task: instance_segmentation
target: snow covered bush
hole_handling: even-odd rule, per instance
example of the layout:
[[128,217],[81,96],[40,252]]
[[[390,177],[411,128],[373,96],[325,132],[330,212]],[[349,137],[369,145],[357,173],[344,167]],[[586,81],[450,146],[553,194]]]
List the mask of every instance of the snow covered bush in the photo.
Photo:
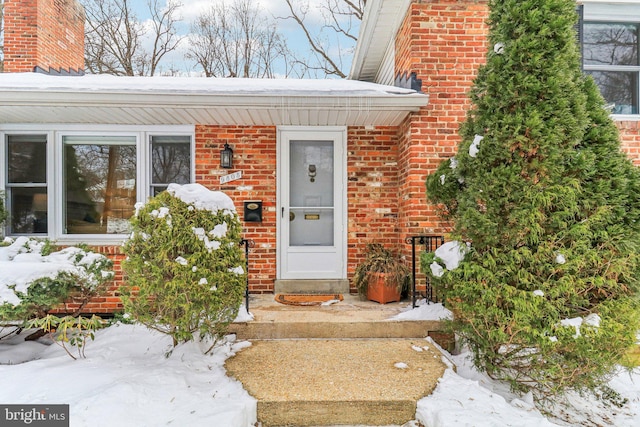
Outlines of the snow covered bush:
[[597,390],[622,360],[627,349],[634,345],[636,333],[640,328],[638,301],[640,273],[640,174],[621,151],[617,130],[592,79],[582,75],[579,54],[575,41],[575,2],[571,0],[490,0],[489,43],[486,66],[481,67],[471,92],[472,107],[461,129],[461,140],[456,157],[445,161],[426,179],[429,200],[439,203],[454,225],[453,238],[471,244],[458,268],[445,270],[432,255],[422,269],[435,272],[433,283],[455,314],[454,329],[473,351],[475,365],[493,377],[508,381],[514,389],[544,397],[569,389]]
[[[19,237],[8,246],[0,249],[0,320],[7,322],[25,322],[46,316],[52,309],[73,310],[72,314],[77,316],[91,299],[104,292],[107,285],[113,276],[111,260],[104,256],[93,252],[84,247],[67,247],[57,251],[49,240],[41,240]],[[73,304],[72,308],[67,304]]]
[[200,339],[211,339],[215,343],[226,331],[228,324],[235,319],[242,300],[246,278],[244,270],[243,253],[239,245],[241,238],[241,224],[231,199],[223,193],[210,191],[198,184],[177,185],[172,183],[166,191],[151,199],[146,204],[137,206],[137,213],[132,219],[133,232],[123,248],[127,257],[123,262],[127,285],[121,288],[125,311],[142,324],[172,336],[174,345],[192,340],[196,332]]

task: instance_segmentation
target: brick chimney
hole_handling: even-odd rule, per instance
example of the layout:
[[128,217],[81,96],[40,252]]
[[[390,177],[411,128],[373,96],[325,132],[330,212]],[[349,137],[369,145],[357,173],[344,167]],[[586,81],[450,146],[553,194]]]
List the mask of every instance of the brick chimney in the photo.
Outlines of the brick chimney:
[[35,71],[53,74],[82,74],[84,67],[84,10],[77,0],[4,0],[4,72],[30,72]]

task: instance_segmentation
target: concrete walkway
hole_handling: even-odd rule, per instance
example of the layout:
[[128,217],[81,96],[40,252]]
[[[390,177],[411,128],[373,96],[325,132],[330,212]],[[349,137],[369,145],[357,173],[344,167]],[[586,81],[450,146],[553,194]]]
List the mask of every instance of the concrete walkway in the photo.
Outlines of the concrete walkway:
[[388,319],[406,308],[407,302],[382,305],[361,300],[356,296],[345,296],[345,301],[331,306],[301,307],[287,306],[272,302],[273,295],[252,297],[254,321],[234,326],[235,331],[253,344],[228,360],[226,366],[228,373],[243,383],[248,392],[258,400],[258,420],[265,426],[401,425],[414,419],[417,401],[432,392],[446,368],[440,352],[425,339],[431,328],[439,328],[438,322],[424,323],[414,321],[400,322]]

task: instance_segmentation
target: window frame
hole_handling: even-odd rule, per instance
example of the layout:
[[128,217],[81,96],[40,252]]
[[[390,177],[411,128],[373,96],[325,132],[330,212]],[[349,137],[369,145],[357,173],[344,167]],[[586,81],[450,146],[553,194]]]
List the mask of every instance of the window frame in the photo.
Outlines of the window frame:
[[[48,237],[51,232],[51,218],[52,198],[50,192],[53,177],[52,164],[53,146],[52,141],[54,132],[40,129],[30,130],[23,129],[10,132],[4,132],[0,128],[0,165],[2,165],[2,173],[0,173],[0,189],[4,195],[4,202],[6,211],[9,215],[1,228],[0,235],[15,236],[19,236]],[[46,159],[45,164],[46,170],[45,181],[44,185],[40,184],[35,185],[23,184],[9,184],[9,168],[3,166],[8,165],[8,136],[45,136],[46,140]],[[45,188],[47,196],[47,233],[13,233],[9,234],[11,218],[12,206],[9,194],[9,188]]]
[[[8,234],[9,230],[8,223],[2,227],[3,234],[10,236],[18,236],[22,235],[48,238],[63,244],[88,243],[98,245],[111,245],[120,244],[128,234],[70,234],[65,232],[64,215],[64,154],[64,136],[116,136],[135,137],[137,170],[136,171],[136,202],[144,202],[150,197],[151,185],[151,136],[188,136],[190,141],[190,182],[195,182],[195,125],[155,125],[149,126],[127,125],[122,126],[112,125],[12,125],[8,126],[2,125],[0,129],[0,164],[4,166],[8,160],[6,143],[8,135],[47,135],[47,182],[46,187],[48,196],[47,211],[47,233],[19,234]],[[7,190],[8,169],[0,174],[0,190]]]
[[[599,24],[632,24],[640,27],[640,11],[637,5],[627,5],[621,4],[617,5],[607,4],[604,2],[584,2],[584,15],[582,25],[590,23]],[[640,57],[638,65],[589,65],[584,63],[584,58],[582,58],[583,68],[585,72],[595,71],[610,72],[631,72],[637,75],[638,84],[635,93],[633,97],[637,103],[636,107],[638,112],[631,114],[618,114],[612,113],[612,117],[616,120],[640,120]],[[640,33],[639,35],[639,44],[640,42]]]
[[[154,184],[153,179],[153,142],[154,144],[153,138],[159,136],[159,137],[168,136],[187,136],[183,134],[152,133],[147,133],[148,143],[148,179],[147,183],[149,196],[152,196],[154,192],[154,187],[161,187],[158,183]],[[190,162],[190,182],[195,182],[194,179],[195,174],[194,170],[195,166],[195,155],[194,138],[190,137],[189,145],[190,145],[189,151],[191,155]],[[179,144],[185,144],[183,141]],[[170,183],[161,183],[165,185]]]

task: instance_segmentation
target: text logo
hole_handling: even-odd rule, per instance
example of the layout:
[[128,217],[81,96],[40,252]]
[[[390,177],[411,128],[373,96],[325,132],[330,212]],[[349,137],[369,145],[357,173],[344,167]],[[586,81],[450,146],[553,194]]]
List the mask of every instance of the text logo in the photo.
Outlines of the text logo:
[[35,427],[69,427],[69,405],[0,405],[0,427],[32,426]]

